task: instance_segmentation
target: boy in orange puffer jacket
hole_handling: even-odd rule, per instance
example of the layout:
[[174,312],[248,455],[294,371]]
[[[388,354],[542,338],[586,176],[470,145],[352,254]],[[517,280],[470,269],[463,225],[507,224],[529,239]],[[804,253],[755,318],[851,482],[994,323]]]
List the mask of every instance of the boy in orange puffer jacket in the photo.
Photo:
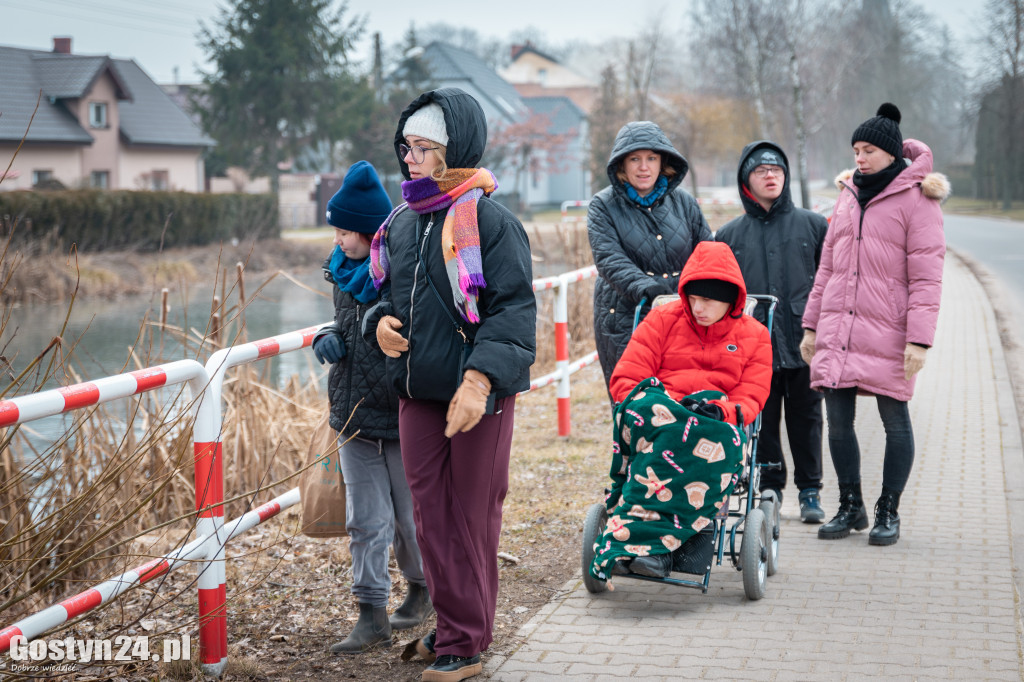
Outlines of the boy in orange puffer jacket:
[[[654,308],[637,328],[612,374],[609,391],[617,404],[627,399],[635,387],[646,379],[654,377],[662,384],[668,396],[696,414],[732,424],[752,424],[769,397],[772,373],[772,352],[770,336],[766,327],[743,312],[746,296],[746,287],[736,259],[727,244],[701,241],[682,270],[679,286],[680,300]],[[650,557],[640,554],[628,562],[630,572],[656,577],[668,576],[672,561],[670,554],[651,551]],[[697,403],[685,396],[705,390],[719,391],[725,397]],[[677,477],[676,485],[686,484],[685,477]]]

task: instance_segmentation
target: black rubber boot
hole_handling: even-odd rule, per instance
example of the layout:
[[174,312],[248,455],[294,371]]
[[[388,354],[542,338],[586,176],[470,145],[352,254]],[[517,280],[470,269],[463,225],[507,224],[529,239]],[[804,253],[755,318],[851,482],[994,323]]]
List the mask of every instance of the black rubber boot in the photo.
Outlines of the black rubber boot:
[[869,534],[869,544],[885,546],[895,544],[899,538],[900,532],[900,518],[897,512],[901,493],[884,487],[881,495],[876,503],[874,511],[875,515],[874,524]]
[[346,639],[331,646],[331,652],[337,654],[359,654],[376,647],[391,647],[391,628],[388,618],[386,606],[375,607],[371,604],[359,602],[358,606],[360,612],[358,620],[353,630]]
[[847,537],[852,530],[865,530],[868,525],[868,519],[862,497],[860,483],[849,485],[840,485],[840,505],[836,516],[818,529],[818,539],[839,539]]
[[412,628],[422,623],[434,612],[428,590],[426,586],[410,582],[404,601],[392,615],[390,619],[391,630],[403,630]]

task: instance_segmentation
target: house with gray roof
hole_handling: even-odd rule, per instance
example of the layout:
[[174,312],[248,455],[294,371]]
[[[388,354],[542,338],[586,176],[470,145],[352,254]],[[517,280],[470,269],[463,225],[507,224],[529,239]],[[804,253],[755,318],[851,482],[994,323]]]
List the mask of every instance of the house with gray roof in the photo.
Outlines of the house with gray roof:
[[[435,87],[458,87],[466,91],[480,102],[488,121],[489,150],[481,162],[495,172],[499,182],[496,198],[517,192],[523,204],[533,207],[556,206],[563,201],[590,198],[587,146],[588,134],[586,114],[566,96],[523,98],[513,86],[473,53],[436,40],[425,47],[419,57]],[[508,145],[510,135],[537,135],[540,128],[549,139],[533,145],[536,149],[526,163],[512,164],[506,161],[496,167],[491,166],[499,155],[495,141],[502,140]],[[553,147],[562,158],[552,159],[545,147]]]
[[521,98],[538,122],[543,125],[551,143],[545,148],[538,149],[530,171],[528,182],[521,182],[521,193],[526,199],[527,204],[533,206],[555,206],[566,200],[581,200],[590,198],[589,139],[588,119],[584,112],[568,96],[538,96]]
[[215,144],[133,60],[71,54],[71,38],[55,38],[53,52],[0,45],[0,191],[27,189],[56,182],[74,188],[204,191],[203,151]]

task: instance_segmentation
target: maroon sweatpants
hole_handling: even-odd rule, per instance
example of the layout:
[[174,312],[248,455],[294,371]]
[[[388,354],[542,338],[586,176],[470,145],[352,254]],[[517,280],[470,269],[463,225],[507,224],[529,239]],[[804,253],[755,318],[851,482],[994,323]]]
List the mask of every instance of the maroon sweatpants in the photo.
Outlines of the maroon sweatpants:
[[498,413],[484,416],[472,430],[448,438],[444,436],[448,403],[401,399],[399,409],[399,431],[406,476],[412,493],[417,539],[423,561],[424,574],[437,616],[436,653],[470,657],[484,651],[491,642],[498,590],[497,556],[503,503],[508,487],[508,470],[513,429],[515,395],[497,401]]

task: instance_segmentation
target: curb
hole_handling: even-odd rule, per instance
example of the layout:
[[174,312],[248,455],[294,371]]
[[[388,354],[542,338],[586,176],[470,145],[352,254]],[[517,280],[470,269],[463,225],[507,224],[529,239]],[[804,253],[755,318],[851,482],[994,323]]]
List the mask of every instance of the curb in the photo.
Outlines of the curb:
[[[1022,441],[1021,404],[1016,398],[1018,390],[1024,392],[1024,372],[1018,371],[1016,377],[1008,362],[1006,349],[1016,350],[1021,348],[1020,341],[1015,337],[1011,325],[1006,323],[1006,308],[1000,304],[1003,293],[994,276],[976,260],[947,246],[947,252],[961,262],[981,285],[987,296],[996,321],[1000,344],[992,349],[992,359],[998,397],[997,405],[1000,415],[1002,449],[1005,478],[1004,491],[1010,528],[1011,555],[1013,559],[1013,575],[1018,641],[1018,658],[1024,680],[1024,577],[1024,445]],[[1009,415],[1006,406],[1011,406]]]

